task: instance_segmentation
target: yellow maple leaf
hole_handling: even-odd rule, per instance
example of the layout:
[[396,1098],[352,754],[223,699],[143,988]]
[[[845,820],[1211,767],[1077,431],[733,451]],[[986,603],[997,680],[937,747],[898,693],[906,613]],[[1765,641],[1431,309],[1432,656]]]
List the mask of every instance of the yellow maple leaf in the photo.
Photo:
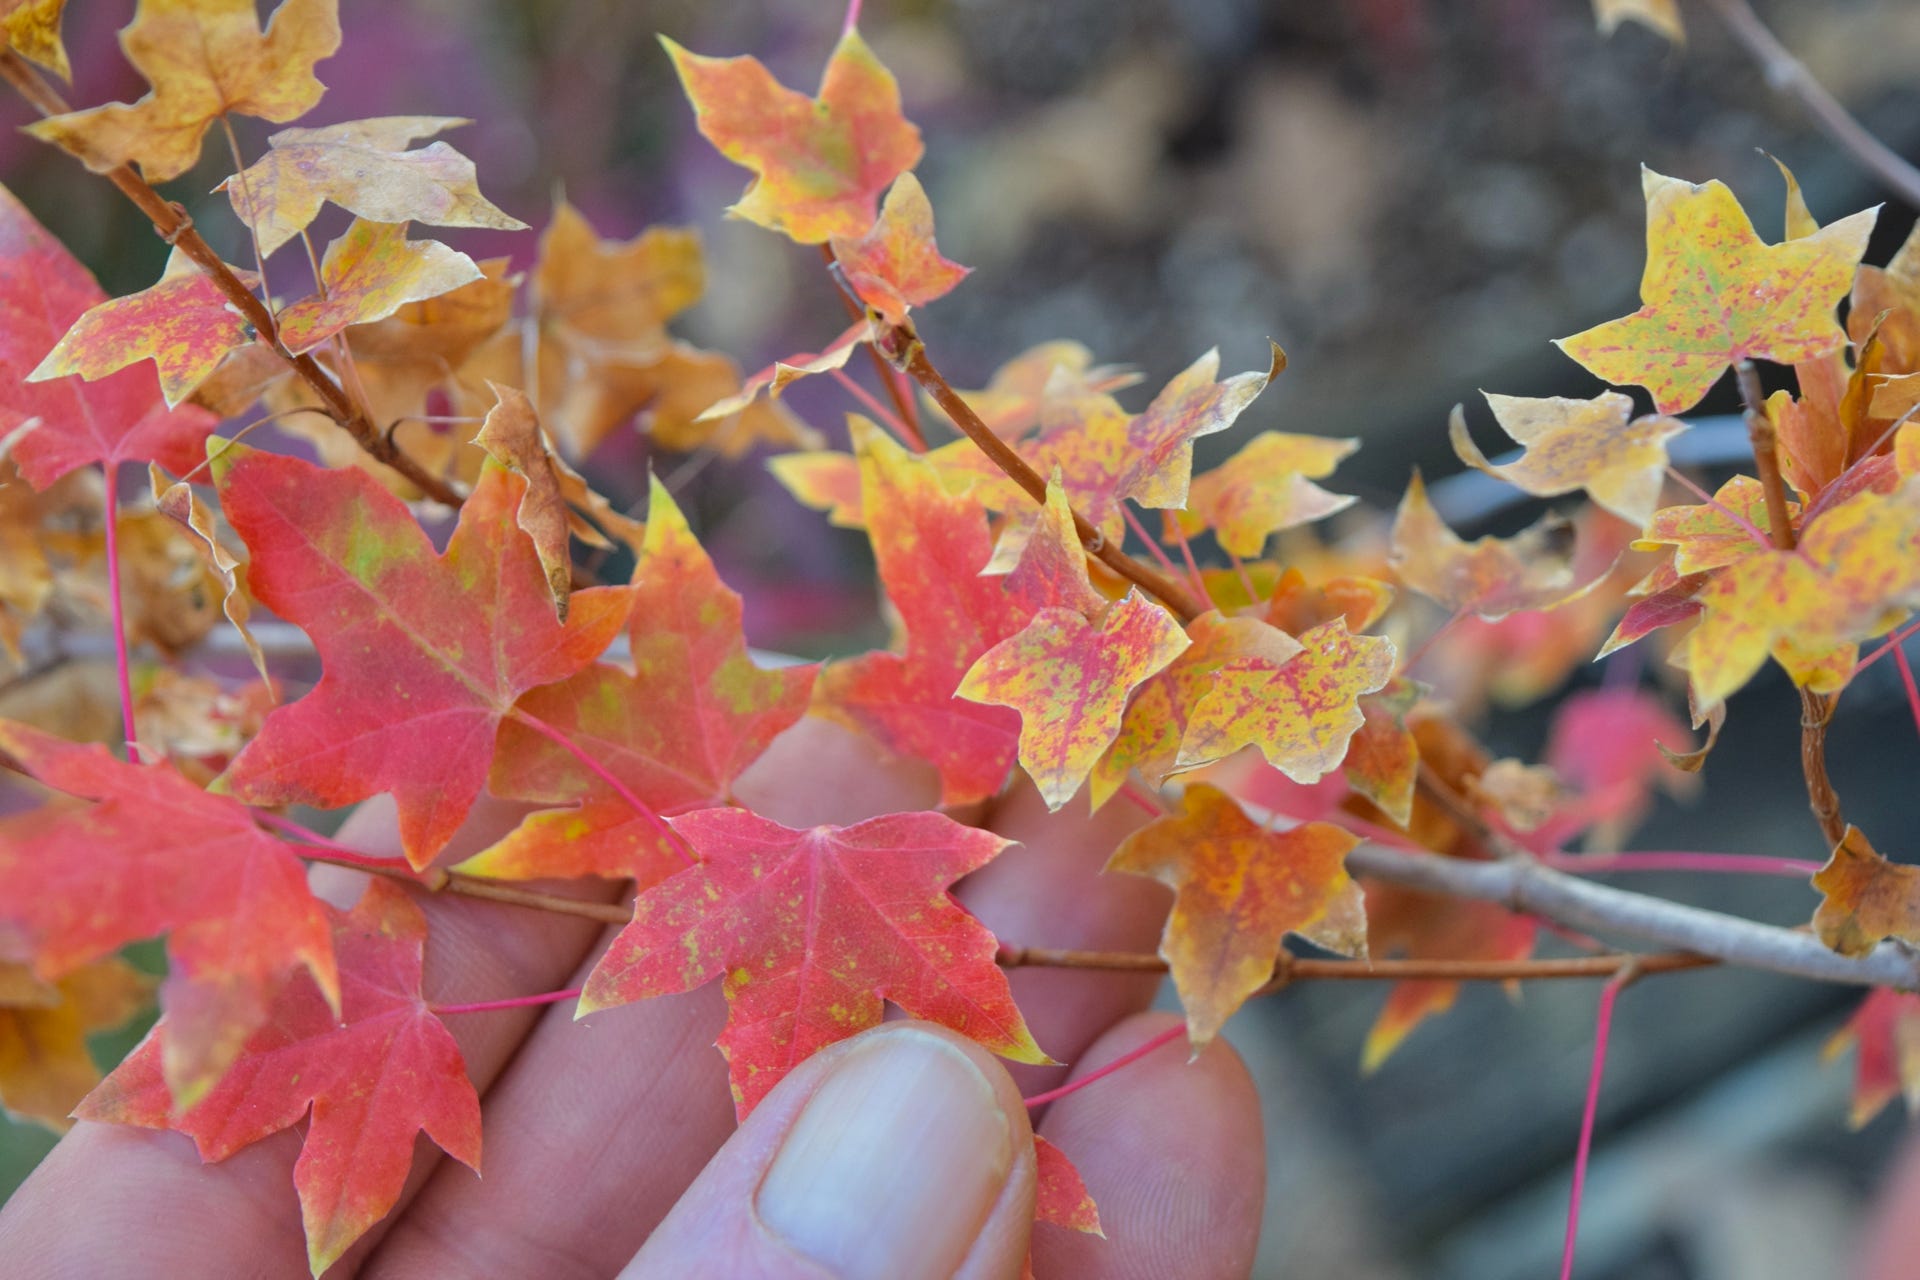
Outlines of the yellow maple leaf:
[[1660,414],[1632,419],[1632,399],[1611,390],[1588,400],[1561,398],[1526,398],[1483,393],[1503,431],[1526,449],[1520,458],[1505,466],[1492,464],[1471,440],[1462,407],[1456,405],[1449,422],[1451,442],[1461,461],[1535,496],[1548,498],[1583,488],[1595,503],[1635,525],[1644,526],[1658,507],[1668,461],[1666,441],[1686,429],[1686,423]]
[[153,86],[150,93],[133,104],[113,104],[51,117],[28,126],[28,131],[75,154],[92,169],[104,172],[127,162],[137,162],[149,181],[165,181],[186,172],[198,161],[205,132],[222,115],[241,114],[285,124],[314,107],[326,89],[313,74],[313,66],[336,51],[341,40],[336,0],[282,0],[263,35],[254,0],[142,0],[132,23],[120,33],[127,58]]

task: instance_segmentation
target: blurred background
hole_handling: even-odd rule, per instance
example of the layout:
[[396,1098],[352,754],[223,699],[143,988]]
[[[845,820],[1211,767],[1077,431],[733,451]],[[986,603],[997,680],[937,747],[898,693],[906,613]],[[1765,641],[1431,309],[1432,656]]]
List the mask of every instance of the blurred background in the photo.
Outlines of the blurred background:
[[[1732,185],[1766,238],[1778,239],[1784,192],[1767,150],[1793,167],[1823,222],[1889,197],[1768,83],[1703,4],[1683,4],[1691,39],[1682,51],[1638,25],[1601,38],[1587,0],[870,0],[862,25],[927,138],[921,173],[938,213],[941,249],[976,273],[920,320],[922,333],[956,386],[982,386],[993,367],[1036,341],[1067,337],[1146,374],[1129,407],[1216,344],[1227,372],[1263,367],[1269,336],[1288,349],[1293,366],[1232,433],[1202,442],[1202,466],[1267,428],[1362,439],[1332,487],[1390,509],[1416,463],[1432,478],[1460,470],[1444,440],[1447,408],[1485,389],[1516,395],[1593,395],[1600,386],[1548,343],[1634,308],[1645,234],[1638,168]],[[720,218],[745,178],[697,136],[656,32],[706,54],[756,53],[783,82],[812,90],[842,20],[839,4],[769,0],[341,0],[346,46],[319,70],[331,91],[305,125],[398,113],[472,116],[449,141],[474,158],[488,196],[538,229],[560,190],[608,237],[656,223],[694,223],[707,239],[709,292],[675,330],[752,368],[829,342],[846,320],[815,256],[753,226]],[[1263,1002],[1231,1029],[1266,1090],[1273,1171],[1261,1276],[1536,1278],[1555,1269],[1593,1028],[1594,986],[1541,982],[1520,1001],[1473,989],[1369,1079],[1357,1073],[1360,1042],[1383,994],[1336,983]],[[1783,979],[1709,972],[1644,983],[1622,997],[1602,1101],[1579,1275],[1723,1280],[1834,1274],[1906,1122],[1894,1107],[1857,1134],[1845,1128],[1850,1068],[1820,1055],[1856,995]],[[766,478],[762,458],[649,457],[638,434],[622,433],[595,456],[589,475],[618,502],[641,501],[649,462],[673,480],[729,580],[748,597],[750,638],[767,649],[845,654],[883,638],[861,538],[827,528]],[[1661,802],[1639,846],[1821,856],[1798,776],[1796,699],[1774,669],[1738,697],[1698,805]],[[1884,141],[1920,158],[1920,8],[1909,0],[1757,4],[1784,43]],[[0,137],[0,177],[118,293],[157,277],[165,249],[125,204],[63,156],[11,131]],[[1830,750],[1849,816],[1868,830],[1908,830],[1915,731],[1888,663],[1848,690]],[[113,44],[133,0],[74,0],[67,23],[78,104],[130,99],[144,90]],[[1649,888],[1775,922],[1804,922],[1814,902],[1804,884],[1668,876]],[[170,189],[232,261],[246,259],[209,161]],[[1552,720],[1552,700],[1480,724],[1496,753],[1536,758]],[[844,392],[803,384],[788,403],[829,437],[843,440]],[[0,1193],[11,1188],[49,1141],[34,1130],[0,1128]],[[439,232],[469,254],[532,261],[533,234]],[[1867,260],[1883,263],[1913,224],[1913,209],[1886,207]],[[1508,532],[1538,512],[1512,506],[1462,530]],[[1724,384],[1698,413],[1736,408]],[[255,154],[267,129],[246,121],[242,141]]]

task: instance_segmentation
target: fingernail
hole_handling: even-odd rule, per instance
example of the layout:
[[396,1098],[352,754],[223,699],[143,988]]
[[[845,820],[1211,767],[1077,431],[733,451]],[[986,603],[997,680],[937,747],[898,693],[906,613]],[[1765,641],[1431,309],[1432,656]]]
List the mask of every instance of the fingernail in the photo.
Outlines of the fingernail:
[[902,1280],[950,1276],[962,1262],[1001,1193],[1014,1160],[1009,1122],[987,1077],[958,1047],[922,1031],[904,1026],[874,1034],[840,1061],[800,1114],[762,1183],[756,1202],[761,1222],[797,1252],[850,1280]]

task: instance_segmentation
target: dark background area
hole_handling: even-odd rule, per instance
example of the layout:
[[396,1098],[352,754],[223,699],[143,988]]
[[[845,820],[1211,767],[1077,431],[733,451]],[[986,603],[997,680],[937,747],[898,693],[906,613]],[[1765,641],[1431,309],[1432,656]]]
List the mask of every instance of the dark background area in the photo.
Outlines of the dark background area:
[[[1645,247],[1638,165],[1694,181],[1727,180],[1769,240],[1780,234],[1782,184],[1761,147],[1792,165],[1823,222],[1888,197],[1766,80],[1698,4],[1684,51],[1635,26],[1601,39],[1586,0],[1046,0],[874,0],[862,24],[928,141],[921,172],[938,213],[942,249],[976,273],[922,318],[922,335],[956,385],[979,385],[996,364],[1036,341],[1068,337],[1147,375],[1128,407],[1215,344],[1228,372],[1263,366],[1268,336],[1288,349],[1293,366],[1232,433],[1202,442],[1203,466],[1263,428],[1359,437],[1365,445],[1332,486],[1391,507],[1415,463],[1435,477],[1459,470],[1444,439],[1447,408],[1478,393],[1592,395],[1600,386],[1548,343],[1633,308]],[[305,125],[387,114],[469,115],[479,122],[448,139],[473,157],[490,198],[537,228],[560,188],[608,235],[630,236],[651,222],[696,223],[708,240],[710,292],[678,330],[753,367],[827,343],[846,322],[814,255],[720,214],[745,177],[700,140],[655,33],[705,53],[757,53],[785,83],[812,89],[841,21],[838,5],[711,0],[343,0],[344,51],[319,69],[331,92]],[[1242,1015],[1233,1028],[1267,1089],[1274,1170],[1263,1275],[1536,1277],[1554,1269],[1592,1036],[1595,987],[1541,982],[1519,1002],[1473,990],[1370,1079],[1357,1077],[1359,1046],[1380,996],[1345,984],[1299,991]],[[1715,972],[1649,981],[1622,997],[1608,1069],[1580,1275],[1719,1279],[1832,1274],[1905,1122],[1890,1112],[1859,1135],[1845,1131],[1846,1065],[1821,1066],[1819,1048],[1856,996],[1785,979]],[[766,479],[762,463],[655,458],[664,475],[690,466],[689,512],[749,605],[751,638],[765,648],[841,653],[880,635],[859,538],[827,529]],[[1774,670],[1734,701],[1727,735],[1691,808],[1663,802],[1640,846],[1821,856],[1798,780],[1796,700]],[[1920,7],[1905,0],[1760,5],[1784,42],[1884,140],[1920,156]],[[156,278],[165,247],[103,184],[30,138],[0,135],[0,176],[119,293]],[[1866,829],[1909,830],[1916,736],[1888,663],[1848,690],[1832,740],[1832,766],[1851,817]],[[78,104],[131,98],[143,90],[112,44],[132,0],[74,0],[68,23]],[[1805,921],[1814,899],[1796,882],[1666,877],[1651,888],[1786,925]],[[233,261],[246,258],[223,198],[204,193],[229,170],[211,141],[202,168],[170,188]],[[604,448],[590,472],[616,500],[640,500],[649,458],[635,436]],[[1499,753],[1535,755],[1550,715],[1540,707],[1483,726]],[[790,403],[832,436],[852,404],[837,389],[801,386]],[[456,248],[531,260],[532,234],[447,232]],[[36,1135],[0,1128],[0,1188],[43,1149]],[[1913,210],[1889,204],[1867,259],[1883,263],[1913,223]],[[250,159],[268,129],[241,121]],[[1698,412],[1736,407],[1725,385]]]

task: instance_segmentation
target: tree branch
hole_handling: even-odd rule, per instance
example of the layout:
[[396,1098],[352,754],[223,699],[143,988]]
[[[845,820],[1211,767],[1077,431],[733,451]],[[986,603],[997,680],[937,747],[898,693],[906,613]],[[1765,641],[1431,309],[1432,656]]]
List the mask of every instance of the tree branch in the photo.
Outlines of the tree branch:
[[1747,0],[1707,0],[1730,32],[1760,67],[1772,89],[1796,97],[1826,134],[1909,203],[1920,206],[1920,170],[1878,139],[1854,118],[1761,21]]
[[[264,342],[318,395],[325,410],[372,457],[396,471],[427,496],[453,509],[461,506],[463,496],[444,479],[432,474],[394,444],[310,355],[293,355],[280,344],[275,320],[268,308],[236,275],[201,236],[179,206],[166,199],[128,165],[122,164],[103,175],[146,215],[164,240],[176,247],[208,275]],[[0,49],[0,75],[44,116],[63,114],[71,108],[37,71],[10,49]]]
[[1596,884],[1552,870],[1530,859],[1484,861],[1411,853],[1367,843],[1352,850],[1346,862],[1352,872],[1427,892],[1496,903],[1584,931],[1617,936],[1710,958],[1726,964],[1839,984],[1885,986],[1908,992],[1920,991],[1920,958],[1904,945],[1888,941],[1857,960],[1836,954],[1809,934]]
[[[1040,506],[1046,503],[1047,482],[1009,445],[990,429],[933,365],[910,323],[891,327],[875,339],[875,348],[927,390],[962,432],[968,436],[983,453]],[[1194,602],[1176,583],[1128,556],[1076,511],[1072,513],[1076,530],[1087,552],[1113,571],[1155,597],[1184,622],[1190,622],[1208,607]]]

